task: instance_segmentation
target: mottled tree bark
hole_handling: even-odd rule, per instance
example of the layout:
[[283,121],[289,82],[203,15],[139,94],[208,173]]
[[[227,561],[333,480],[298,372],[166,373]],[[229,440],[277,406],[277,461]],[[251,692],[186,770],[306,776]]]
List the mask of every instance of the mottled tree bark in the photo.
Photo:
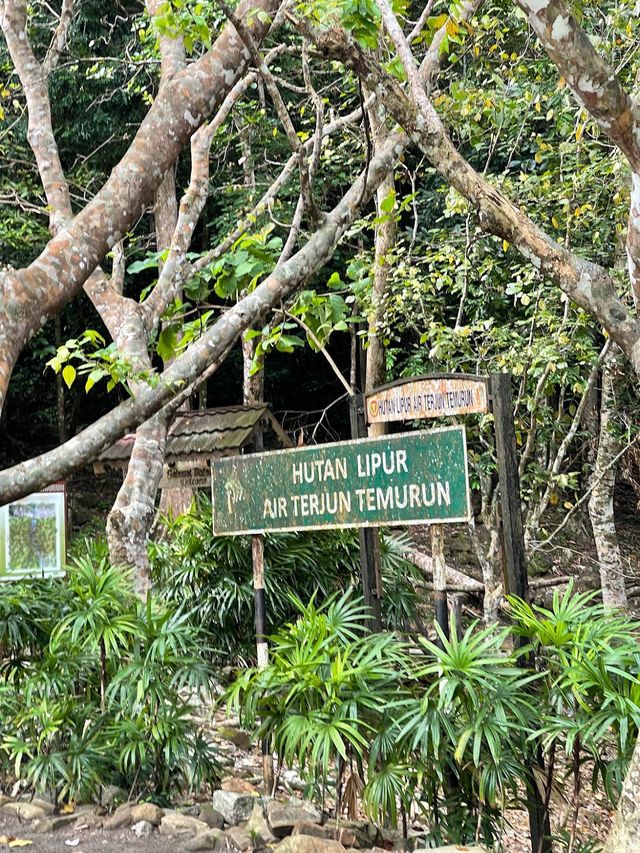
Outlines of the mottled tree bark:
[[312,32],[308,26],[300,26],[326,52],[355,68],[369,89],[378,92],[388,111],[405,131],[399,145],[407,145],[409,138],[422,149],[441,176],[474,206],[481,228],[507,240],[544,275],[554,282],[570,297],[599,321],[626,354],[635,370],[640,373],[640,324],[617,295],[614,282],[608,270],[573,253],[555,241],[470,165],[454,147],[438,115],[426,94],[412,55],[398,48],[411,87],[407,91],[367,53],[357,45],[343,31]]
[[[43,323],[60,311],[79,290],[107,253],[123,236],[152,200],[159,185],[196,129],[220,106],[225,96],[245,72],[250,54],[233,27],[227,24],[210,50],[199,60],[173,76],[159,94],[137,133],[134,141],[101,190],[78,215],[55,234],[38,258],[21,271],[9,270],[0,274],[0,410],[3,405],[12,369],[22,348]],[[244,0],[237,10],[238,17],[246,19],[256,44],[262,40],[279,5],[278,0]],[[11,12],[12,3],[7,0],[0,7],[2,18]],[[18,40],[26,38],[25,26],[16,28]],[[256,14],[256,8],[263,10],[267,15]]]
[[614,510],[614,494],[617,470],[617,465],[611,463],[620,453],[621,444],[614,431],[615,411],[615,388],[620,375],[620,353],[614,350],[607,355],[602,367],[602,379],[598,449],[593,474],[593,487],[588,507],[598,557],[603,604],[609,608],[626,608],[627,600],[621,555],[616,532]]
[[613,826],[602,853],[637,853],[640,849],[640,741],[638,739],[624,783]]
[[96,457],[119,438],[168,404],[184,387],[191,386],[207,369],[211,373],[222,361],[243,330],[253,323],[263,320],[268,311],[320,269],[332,255],[338,242],[374,194],[379,184],[395,163],[398,155],[395,133],[374,157],[358,178],[305,244],[289,259],[280,265],[253,291],[231,308],[161,374],[157,385],[140,387],[135,398],[126,401],[59,448],[0,472],[0,502],[7,502],[29,494],[43,485],[66,477]]

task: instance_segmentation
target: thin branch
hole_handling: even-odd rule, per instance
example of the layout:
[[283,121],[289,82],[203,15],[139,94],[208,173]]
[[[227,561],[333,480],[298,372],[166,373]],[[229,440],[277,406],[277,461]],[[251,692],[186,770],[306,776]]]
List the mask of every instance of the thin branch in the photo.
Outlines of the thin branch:
[[610,469],[614,467],[623,455],[640,440],[640,431],[632,440],[628,442],[617,455],[613,457],[581,497],[566,514],[563,520],[557,528],[544,540],[532,546],[534,550],[542,550],[545,546],[549,545],[564,528],[568,524],[569,520],[574,514],[585,502]]

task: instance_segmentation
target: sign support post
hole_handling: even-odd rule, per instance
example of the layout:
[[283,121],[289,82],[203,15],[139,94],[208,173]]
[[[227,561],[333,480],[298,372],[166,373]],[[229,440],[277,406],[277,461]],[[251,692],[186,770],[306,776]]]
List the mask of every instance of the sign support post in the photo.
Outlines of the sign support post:
[[431,526],[432,569],[433,573],[435,620],[442,630],[445,637],[449,640],[449,614],[446,587],[445,548],[444,530],[443,525],[435,524]]
[[505,554],[505,593],[515,595],[524,599],[528,594],[528,579],[526,565],[516,441],[513,416],[513,405],[510,373],[496,373],[491,376],[495,437],[499,479]]
[[[376,534],[372,528],[359,527],[359,536],[361,576],[364,603],[370,609],[371,619],[367,626],[375,633],[381,632],[382,628],[381,605],[381,598],[382,594],[381,583],[380,549],[376,545],[374,538]],[[367,431],[364,413],[364,403],[362,395],[354,394],[349,397],[349,404],[352,440],[366,437]]]
[[[514,424],[511,373],[496,373],[491,375],[491,383],[496,447],[502,516],[502,527],[505,557],[504,568],[504,579],[505,593],[528,599],[528,583],[522,515],[516,440]],[[533,769],[529,766],[529,798],[527,805],[529,817],[532,853],[551,853],[549,814],[533,774]],[[540,750],[536,760],[542,765],[542,755]]]

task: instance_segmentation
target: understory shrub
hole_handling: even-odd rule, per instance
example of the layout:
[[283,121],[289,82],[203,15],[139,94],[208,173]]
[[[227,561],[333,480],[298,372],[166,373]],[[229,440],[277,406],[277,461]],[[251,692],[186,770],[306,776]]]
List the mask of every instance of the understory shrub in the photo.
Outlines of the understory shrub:
[[150,597],[144,605],[133,595],[130,576],[121,569],[112,567],[96,548],[71,563],[66,580],[24,581],[0,585],[0,786],[7,787],[20,778],[32,789],[56,794],[56,798],[85,799],[97,796],[100,785],[116,784],[139,796],[147,795],[163,801],[175,790],[195,790],[216,777],[217,768],[211,746],[203,739],[192,717],[187,697],[209,692],[212,673],[203,653],[203,639],[185,615]]
[[[181,612],[190,614],[194,624],[204,631],[218,661],[228,663],[246,663],[255,660],[255,640],[253,617],[254,602],[251,545],[251,537],[213,536],[210,500],[199,496],[192,510],[174,520],[165,519],[166,535],[150,546],[152,573],[160,595]],[[293,599],[324,601],[333,594],[359,585],[359,542],[357,529],[298,532],[265,536],[265,592],[268,623],[275,628],[288,622],[294,615]],[[390,627],[404,630],[419,623],[419,597],[415,584],[421,574],[402,554],[409,541],[403,534],[382,533],[381,542],[384,617]]]
[[[271,637],[269,666],[242,672],[227,692],[227,701],[258,738],[271,737],[280,764],[297,764],[311,788],[335,797],[338,810],[354,811],[357,796],[370,817],[380,823],[395,825],[411,811],[422,815],[426,845],[482,841],[490,846],[498,839],[507,809],[522,807],[535,781],[528,768],[535,766],[536,782],[545,790],[562,789],[571,773],[592,761],[594,787],[602,780],[613,803],[636,740],[640,718],[640,656],[637,625],[622,617],[608,614],[587,595],[575,595],[570,587],[564,596],[556,595],[549,611],[510,599],[514,627],[484,628],[475,623],[462,630],[452,629],[450,639],[439,630],[436,642],[420,636],[409,640],[392,633],[368,635],[362,605],[349,591],[320,605],[296,600],[297,618]],[[576,834],[578,797],[567,833]],[[542,746],[546,770],[537,763]],[[530,668],[532,650],[536,652],[536,665]],[[556,798],[544,796],[549,808]],[[570,789],[564,799],[572,802]]]

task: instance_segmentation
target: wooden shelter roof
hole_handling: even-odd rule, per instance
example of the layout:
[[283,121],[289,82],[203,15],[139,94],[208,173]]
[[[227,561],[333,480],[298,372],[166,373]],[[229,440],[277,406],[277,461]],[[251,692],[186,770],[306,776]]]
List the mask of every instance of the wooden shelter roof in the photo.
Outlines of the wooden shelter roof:
[[[170,464],[179,460],[231,455],[248,445],[253,439],[258,427],[269,426],[275,431],[281,444],[290,445],[290,440],[265,403],[245,406],[235,406],[186,412],[178,415],[169,429],[165,455],[165,461]],[[131,433],[122,438],[100,456],[102,464],[121,466],[129,461],[136,433]]]

